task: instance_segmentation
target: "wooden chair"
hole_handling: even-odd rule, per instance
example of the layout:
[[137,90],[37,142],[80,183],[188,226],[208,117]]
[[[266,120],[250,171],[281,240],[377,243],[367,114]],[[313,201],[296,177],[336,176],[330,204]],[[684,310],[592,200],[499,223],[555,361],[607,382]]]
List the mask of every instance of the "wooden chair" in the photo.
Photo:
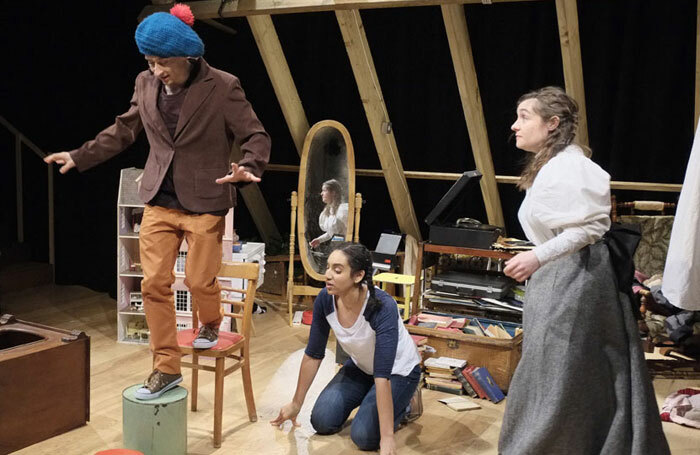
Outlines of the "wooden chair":
[[[193,303],[193,329],[178,331],[178,343],[184,355],[192,355],[192,362],[182,362],[183,367],[192,368],[191,403],[191,411],[197,411],[198,370],[211,371],[215,373],[214,422],[214,447],[221,447],[222,436],[223,386],[225,377],[240,368],[242,372],[243,387],[250,422],[257,421],[250,371],[249,341],[250,337],[252,312],[260,266],[256,263],[241,263],[223,262],[219,275],[220,279],[230,278],[247,280],[248,285],[246,290],[222,285],[221,290],[244,295],[244,300],[233,300],[222,298],[222,304],[231,304],[232,312],[224,312],[224,315],[235,319],[238,333],[220,331],[218,345],[209,349],[194,349],[191,344],[198,332],[198,322],[196,309]],[[199,357],[208,357],[215,359],[215,366],[200,364]],[[225,359],[232,359],[237,361],[227,368]]]

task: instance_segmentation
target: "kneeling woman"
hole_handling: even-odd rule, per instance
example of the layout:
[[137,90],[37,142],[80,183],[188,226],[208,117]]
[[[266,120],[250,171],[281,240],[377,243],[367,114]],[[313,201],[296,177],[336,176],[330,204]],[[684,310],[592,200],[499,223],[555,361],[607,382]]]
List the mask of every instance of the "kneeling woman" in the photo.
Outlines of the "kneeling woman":
[[420,374],[420,358],[415,345],[400,319],[396,303],[393,298],[383,291],[375,288],[372,282],[371,254],[360,244],[344,243],[334,249],[327,260],[326,285],[315,300],[309,340],[301,366],[296,391],[292,402],[284,406],[272,424],[280,425],[290,418],[294,423],[323,358],[330,330],[334,331],[337,341],[351,357],[320,394],[312,410],[311,423],[318,434],[332,434],[340,431],[352,411],[360,406],[351,426],[351,439],[362,450],[381,450],[382,454],[396,454],[394,431],[403,416],[418,385]]

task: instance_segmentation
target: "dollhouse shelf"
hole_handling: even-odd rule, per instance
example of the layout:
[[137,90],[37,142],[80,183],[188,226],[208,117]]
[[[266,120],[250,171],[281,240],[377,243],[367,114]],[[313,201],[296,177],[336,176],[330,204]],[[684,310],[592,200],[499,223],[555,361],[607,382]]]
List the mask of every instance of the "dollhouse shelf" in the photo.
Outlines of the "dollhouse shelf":
[[[134,232],[134,226],[142,221],[144,206],[139,199],[137,180],[144,171],[134,168],[121,170],[117,207],[117,305],[118,341],[131,344],[149,344],[144,311],[133,311],[134,305],[141,306],[144,298],[140,295],[143,272],[140,268],[139,233]],[[225,228],[222,240],[222,259],[227,261],[250,262],[258,262],[260,266],[259,286],[263,284],[264,262],[264,244],[248,242],[243,244],[241,253],[232,253],[234,237],[237,240],[233,227],[233,208],[225,217]],[[184,267],[187,251],[187,243],[183,240],[175,269],[175,281],[172,287],[175,297],[177,326],[181,328],[191,327],[191,296],[184,282]],[[245,289],[247,285],[246,280],[230,279],[222,279],[230,288]],[[231,331],[231,318],[225,317],[220,329],[224,331]]]

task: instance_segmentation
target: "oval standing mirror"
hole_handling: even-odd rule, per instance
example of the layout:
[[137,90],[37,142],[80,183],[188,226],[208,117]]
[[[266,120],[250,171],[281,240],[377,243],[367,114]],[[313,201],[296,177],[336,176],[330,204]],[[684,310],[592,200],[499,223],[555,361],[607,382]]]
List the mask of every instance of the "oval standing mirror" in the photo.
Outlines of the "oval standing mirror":
[[298,198],[299,204],[297,225],[299,234],[298,238],[300,256],[305,270],[313,279],[324,281],[327,258],[335,243],[352,240],[354,211],[355,183],[354,152],[348,131],[341,123],[330,120],[325,120],[315,124],[309,131],[304,142],[299,174]]

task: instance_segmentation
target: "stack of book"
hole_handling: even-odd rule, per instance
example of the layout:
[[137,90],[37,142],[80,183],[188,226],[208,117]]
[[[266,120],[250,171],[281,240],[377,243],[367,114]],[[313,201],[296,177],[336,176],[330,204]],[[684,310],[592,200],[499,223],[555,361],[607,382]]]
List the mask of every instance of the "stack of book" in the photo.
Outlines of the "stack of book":
[[[477,318],[473,318],[468,325],[463,328],[462,331],[467,334],[485,336],[493,338],[512,339],[513,337],[506,329],[502,323],[492,323],[494,324],[483,323]],[[522,332],[522,328],[516,327],[514,332],[515,336]]]
[[426,387],[431,390],[435,390],[458,395],[464,394],[462,383],[454,376],[453,370],[461,370],[466,367],[466,360],[447,357],[439,357],[435,358],[429,358],[424,361],[425,372],[426,374],[425,379]]
[[471,396],[489,400],[495,403],[502,401],[505,397],[502,391],[495,382],[486,367],[466,366],[463,368],[454,368],[453,373],[454,377],[460,382],[464,390]]
[[513,338],[522,332],[521,325],[517,323],[505,322],[486,318],[468,317],[454,317],[442,314],[436,314],[428,312],[423,312],[411,317],[407,324],[427,328],[451,332],[461,332],[470,335],[484,336],[494,338],[509,339]]

